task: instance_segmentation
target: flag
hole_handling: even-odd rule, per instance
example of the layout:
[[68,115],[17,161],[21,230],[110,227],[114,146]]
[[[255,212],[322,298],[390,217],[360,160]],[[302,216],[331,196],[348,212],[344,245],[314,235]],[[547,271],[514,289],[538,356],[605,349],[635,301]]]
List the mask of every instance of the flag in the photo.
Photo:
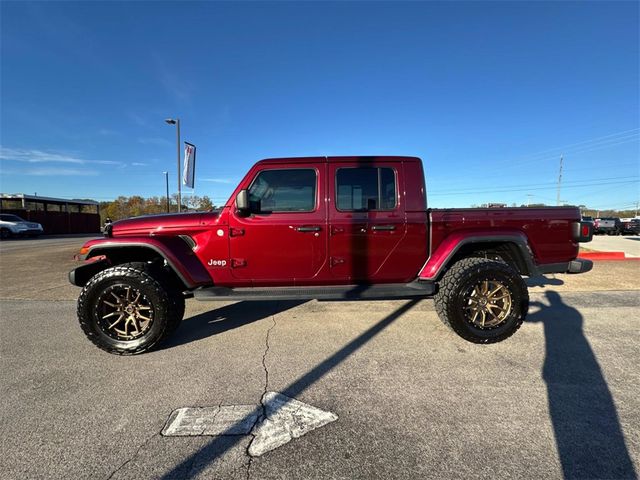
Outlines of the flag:
[[187,142],[184,142],[185,144],[184,166],[183,169],[183,184],[191,188],[194,188],[195,170],[196,146]]

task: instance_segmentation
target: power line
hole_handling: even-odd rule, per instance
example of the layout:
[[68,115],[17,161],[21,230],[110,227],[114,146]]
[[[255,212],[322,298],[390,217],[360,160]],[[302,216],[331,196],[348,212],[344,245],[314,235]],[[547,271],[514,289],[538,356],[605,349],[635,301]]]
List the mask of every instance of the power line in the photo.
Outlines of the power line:
[[[579,180],[565,181],[564,184],[579,184],[615,180],[625,180],[638,179],[640,176],[635,175],[633,176],[626,176],[606,177],[590,178]],[[479,189],[470,189],[462,190],[458,189],[450,190],[437,190],[433,193],[443,194],[444,193],[472,193],[482,191],[487,191],[489,192],[494,191],[494,187],[486,187]],[[521,188],[526,189],[530,187],[551,186],[557,185],[557,182],[545,182],[541,183],[535,183],[511,185],[509,188]]]
[[[537,161],[543,161],[556,158],[560,151],[573,154],[594,150],[601,148],[612,147],[624,143],[640,140],[640,128],[633,128],[635,129],[626,130],[582,141],[547,149],[530,154],[526,154],[495,162],[492,164],[507,164],[512,167],[516,167]],[[578,150],[574,149],[578,146]]]
[[[531,190],[549,190],[553,188],[553,183],[550,186],[530,188],[499,189],[481,190],[472,191],[474,190],[466,190],[454,192],[442,193],[429,193],[430,196],[449,196],[465,194],[499,193],[512,192],[521,192]],[[640,183],[638,180],[634,180],[628,181],[614,182],[590,183],[586,184],[565,186],[565,189],[570,188],[581,188],[593,186],[608,185],[636,184]]]
[[[611,137],[620,136],[620,135],[625,136],[631,134],[630,132],[640,132],[640,127],[632,129],[621,131],[607,135],[602,136],[579,142],[569,144],[540,151],[536,153],[528,155],[526,156],[534,156],[539,154],[561,150],[565,150],[573,146],[594,142]],[[632,135],[636,135],[639,133],[635,133]]]
[[[574,155],[580,153],[585,153],[602,149],[613,147],[627,143],[632,142],[640,141],[640,136],[634,133],[633,137],[622,139],[612,139],[600,144],[593,144],[576,150],[572,149],[563,152],[566,154]],[[531,158],[520,162],[513,162],[509,165],[512,167],[519,167],[533,163],[538,163],[557,158],[557,154],[553,155],[545,156]]]

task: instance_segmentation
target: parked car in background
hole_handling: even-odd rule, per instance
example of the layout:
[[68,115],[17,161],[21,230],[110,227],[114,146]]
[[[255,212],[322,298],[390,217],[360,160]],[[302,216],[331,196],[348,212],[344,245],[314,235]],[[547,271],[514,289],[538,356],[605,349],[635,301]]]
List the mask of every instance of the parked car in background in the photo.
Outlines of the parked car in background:
[[622,221],[622,235],[640,235],[640,219],[635,218],[633,219],[629,219],[625,221]]
[[595,233],[595,223],[593,217],[589,216],[582,216],[581,221],[586,223],[590,223]]
[[622,223],[619,218],[615,217],[604,217],[595,220],[594,227],[594,234],[619,235],[622,233],[623,229]]
[[37,236],[43,233],[43,228],[41,224],[27,221],[16,215],[12,214],[0,214],[0,238],[4,239],[9,238],[12,236]]

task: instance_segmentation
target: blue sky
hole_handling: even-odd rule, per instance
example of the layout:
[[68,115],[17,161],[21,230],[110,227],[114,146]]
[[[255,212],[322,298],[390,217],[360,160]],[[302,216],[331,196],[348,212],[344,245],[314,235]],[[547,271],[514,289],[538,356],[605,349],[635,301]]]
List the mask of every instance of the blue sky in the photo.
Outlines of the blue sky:
[[172,192],[176,190],[175,131],[162,120],[172,115],[181,117],[183,138],[198,147],[195,195],[210,195],[218,205],[227,198],[235,184],[255,161],[265,157],[323,155],[416,155],[424,160],[431,207],[466,206],[488,202],[555,204],[559,157],[564,153],[563,201],[601,208],[624,208],[639,200],[640,150],[639,8],[637,2],[450,2],[301,3],[145,2],[1,2],[1,23],[0,192],[106,200],[122,195],[164,195],[164,170],[170,171]]

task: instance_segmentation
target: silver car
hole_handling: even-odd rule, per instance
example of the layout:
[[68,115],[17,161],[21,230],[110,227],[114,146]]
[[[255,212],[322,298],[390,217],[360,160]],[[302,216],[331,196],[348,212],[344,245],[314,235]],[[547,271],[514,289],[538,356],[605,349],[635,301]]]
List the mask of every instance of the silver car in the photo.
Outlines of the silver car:
[[41,224],[27,221],[16,215],[12,214],[0,214],[0,238],[5,239],[14,236],[23,236],[27,235],[32,236],[36,236],[43,233],[43,228]]

